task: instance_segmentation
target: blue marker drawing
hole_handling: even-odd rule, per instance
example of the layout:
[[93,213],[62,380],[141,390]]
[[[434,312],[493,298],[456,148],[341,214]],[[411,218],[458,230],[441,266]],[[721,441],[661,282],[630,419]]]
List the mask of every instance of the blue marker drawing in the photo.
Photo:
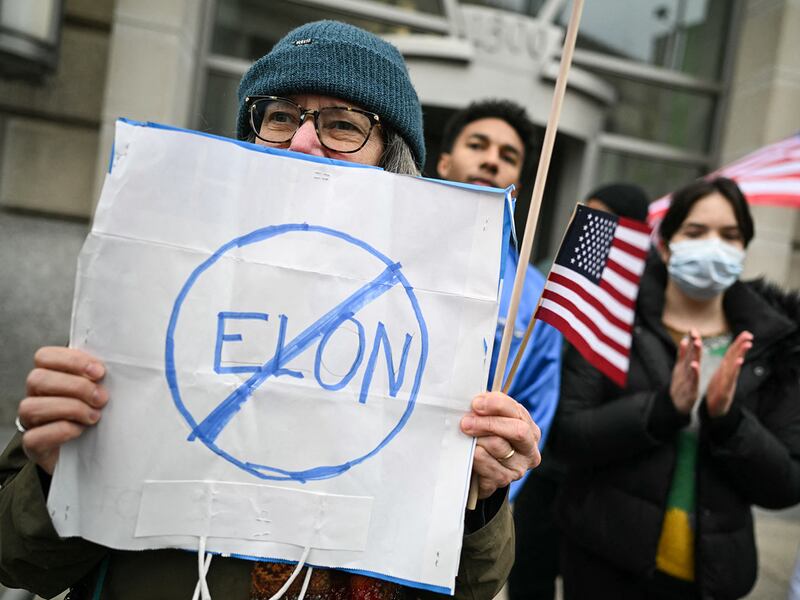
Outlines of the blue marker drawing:
[[[283,354],[283,350],[285,343],[286,330],[288,319],[286,315],[281,314],[279,317],[279,331],[274,360],[277,366],[290,359]],[[296,378],[303,378],[304,376],[301,372],[279,367],[275,371],[275,376],[286,375]]]
[[[428,349],[427,328],[414,291],[402,272],[401,266],[364,242],[337,230],[303,223],[271,226],[259,229],[225,244],[192,272],[175,300],[166,335],[165,356],[165,374],[176,406],[192,429],[188,440],[199,439],[215,453],[248,472],[263,479],[305,481],[335,477],[374,455],[390,442],[405,425],[413,410],[427,359]],[[226,334],[226,321],[236,319],[269,319],[265,313],[219,312],[215,353],[215,370],[219,373],[252,372],[251,376],[198,423],[182,401],[175,362],[175,331],[184,301],[199,277],[230,250],[263,241],[288,232],[306,232],[331,236],[349,243],[379,259],[386,267],[377,277],[362,286],[286,343],[287,315],[279,315],[279,334],[274,355],[260,366],[221,367],[221,344],[241,341],[241,334]],[[365,335],[363,325],[354,317],[358,311],[397,285],[403,286],[420,331],[420,355],[406,407],[399,420],[374,449],[339,465],[324,465],[300,471],[292,471],[242,460],[221,449],[216,443],[216,439],[253,393],[266,379],[283,375],[303,377],[302,373],[285,368],[286,364],[319,340],[315,363],[315,379],[324,390],[338,390],[345,386],[354,376],[363,360]],[[359,349],[350,369],[338,383],[323,383],[319,370],[325,346],[333,333],[347,321],[355,322],[359,337]],[[395,372],[388,336],[383,323],[378,323],[372,352],[369,358],[359,399],[361,403],[365,402],[376,364],[379,346],[383,345],[388,371],[390,397],[395,397],[402,386],[412,336],[406,334],[399,365]]]
[[[341,389],[346,386],[355,374],[363,359],[365,338],[364,328],[362,324],[351,316],[340,320],[335,326],[328,329],[319,343],[315,360],[315,369],[314,371],[316,380],[320,386],[327,390],[333,391]],[[359,338],[359,349],[350,369],[338,383],[334,384],[328,384],[322,381],[320,369],[322,364],[322,356],[325,348],[330,337],[338,328],[342,324],[347,321],[351,321],[356,324]]]
[[221,365],[222,359],[222,347],[224,342],[242,342],[242,335],[238,333],[234,334],[229,334],[225,332],[226,321],[235,319],[242,320],[259,320],[268,321],[268,315],[264,313],[250,312],[237,312],[223,311],[218,313],[217,337],[216,338],[214,368],[215,372],[219,374],[228,373],[257,372],[259,367],[251,366],[244,366],[224,367]]
[[364,377],[359,399],[359,403],[365,403],[374,372],[380,346],[382,345],[384,349],[385,358],[388,370],[389,386],[389,396],[395,397],[402,386],[409,349],[412,339],[410,335],[406,334],[401,356],[400,364],[397,371],[394,370],[392,354],[384,323],[379,322],[376,331],[375,340]]
[[305,350],[320,337],[324,337],[329,330],[337,327],[342,317],[349,318],[358,310],[393,287],[398,281],[396,273],[399,269],[400,265],[391,265],[376,278],[363,286],[343,302],[335,307],[302,332],[279,353],[265,363],[246,381],[233,392],[198,425],[193,430],[190,440],[197,436],[207,442],[213,442],[230,420],[241,408],[243,404],[264,381],[281,369],[283,363],[288,362]]

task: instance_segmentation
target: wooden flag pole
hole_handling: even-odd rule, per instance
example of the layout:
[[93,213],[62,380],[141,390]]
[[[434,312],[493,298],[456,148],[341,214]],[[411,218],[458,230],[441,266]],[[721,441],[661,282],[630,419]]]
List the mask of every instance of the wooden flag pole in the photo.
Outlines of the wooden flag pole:
[[[530,259],[534,234],[537,224],[547,176],[565,92],[569,70],[571,65],[584,0],[573,0],[572,11],[566,33],[556,84],[533,189],[532,198],[529,210],[509,308],[504,329],[493,379],[492,391],[499,391],[502,387],[513,332],[527,269]],[[478,490],[477,477],[473,476],[471,481],[467,506],[470,510],[474,510],[477,504]]]
[[537,307],[532,314],[527,328],[519,347],[518,348],[508,375],[501,391],[507,395],[512,384],[520,363],[537,321],[535,318],[536,312],[541,301],[541,296],[540,298]]
[[[521,361],[523,355],[528,344],[537,321],[536,316],[543,299],[544,289],[537,302],[537,305],[530,317],[528,326],[521,342],[518,348],[512,365],[502,389],[503,393],[508,394]],[[573,208],[573,211],[564,234],[559,245],[559,249],[563,246],[567,231],[569,230],[575,217],[577,208]]]

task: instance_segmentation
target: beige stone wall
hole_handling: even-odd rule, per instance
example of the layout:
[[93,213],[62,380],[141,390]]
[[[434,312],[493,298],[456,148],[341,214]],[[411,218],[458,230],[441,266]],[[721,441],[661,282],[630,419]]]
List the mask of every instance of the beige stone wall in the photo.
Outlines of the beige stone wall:
[[196,86],[200,36],[206,2],[197,0],[66,0],[58,67],[54,73],[35,83],[0,78],[0,208],[21,209],[71,217],[89,218],[98,196],[113,137],[114,122],[119,116],[189,127]]
[[98,128],[66,124],[36,118],[12,117],[6,124],[3,138],[4,148],[4,159],[0,168],[0,202],[6,207],[20,208],[54,214],[78,217],[88,217],[91,210],[91,200],[93,171],[97,150]]
[[[740,34],[737,45],[728,109],[721,146],[721,163],[726,164],[758,148],[786,137],[800,130],[800,5],[800,0],[745,0]],[[744,277],[764,276],[786,287],[800,287],[800,210],[770,207],[754,207],[757,234],[749,249]]]
[[0,319],[5,325],[0,352],[0,426],[12,424],[20,400],[25,394],[25,376],[31,367],[34,350],[43,345],[65,345],[68,341],[76,258],[86,233],[91,207],[113,11],[113,0],[66,0],[57,70],[36,83],[0,78]]
[[199,74],[198,63],[207,2],[200,0],[116,0],[113,21],[114,32],[109,55],[108,76],[103,105],[98,160],[95,167],[94,198],[98,197],[107,164],[106,159],[112,146],[115,120],[120,117],[157,122],[180,127],[190,127]]
[[91,197],[97,153],[103,95],[105,84],[113,0],[67,0],[65,7],[59,61],[56,71],[38,82],[0,79],[0,207],[24,209],[74,217],[88,217],[91,210]]

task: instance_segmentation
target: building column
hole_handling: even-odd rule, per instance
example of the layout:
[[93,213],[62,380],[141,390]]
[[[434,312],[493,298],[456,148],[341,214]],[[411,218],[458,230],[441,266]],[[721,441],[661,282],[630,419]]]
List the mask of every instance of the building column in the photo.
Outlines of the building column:
[[[725,165],[761,147],[780,140],[800,130],[800,46],[797,41],[797,33],[800,29],[800,0],[745,0],[730,92],[729,105],[721,147],[721,164]],[[752,210],[756,225],[756,236],[749,248],[744,277],[763,276],[785,287],[800,287],[800,212],[796,209],[756,206]]]
[[113,141],[115,120],[120,117],[156,122],[181,127],[190,127],[201,51],[201,43],[208,0],[117,0],[114,12],[107,80],[101,120],[100,146],[97,167],[95,203],[99,195]]

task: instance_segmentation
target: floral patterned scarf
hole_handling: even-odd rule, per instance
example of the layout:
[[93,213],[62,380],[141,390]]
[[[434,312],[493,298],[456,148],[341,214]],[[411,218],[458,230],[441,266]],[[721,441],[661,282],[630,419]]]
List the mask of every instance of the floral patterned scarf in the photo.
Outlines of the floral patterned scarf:
[[[402,600],[406,598],[405,589],[398,584],[369,577],[331,569],[314,569],[305,596],[305,600]],[[251,600],[268,600],[281,588],[296,566],[291,564],[259,562],[253,566],[251,581]],[[283,597],[283,600],[298,600],[307,568],[304,568],[298,575]]]

